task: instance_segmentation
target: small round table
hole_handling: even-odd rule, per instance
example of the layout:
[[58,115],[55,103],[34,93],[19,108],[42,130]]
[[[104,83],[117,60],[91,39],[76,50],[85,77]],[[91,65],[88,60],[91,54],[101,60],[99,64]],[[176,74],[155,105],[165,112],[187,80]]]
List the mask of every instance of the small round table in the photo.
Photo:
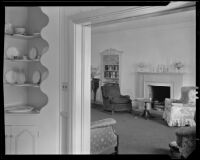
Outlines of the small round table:
[[152,116],[149,111],[149,109],[147,109],[147,103],[152,104],[153,102],[151,99],[147,98],[136,98],[135,101],[143,102],[144,104],[144,110],[142,114],[142,115],[146,120],[148,117],[152,117]]

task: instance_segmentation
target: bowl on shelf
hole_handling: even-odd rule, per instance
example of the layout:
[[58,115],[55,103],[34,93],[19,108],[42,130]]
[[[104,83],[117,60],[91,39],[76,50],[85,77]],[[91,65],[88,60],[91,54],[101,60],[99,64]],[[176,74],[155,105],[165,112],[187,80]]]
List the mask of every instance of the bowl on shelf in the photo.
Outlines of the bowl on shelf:
[[22,27],[16,27],[15,30],[15,34],[18,34],[25,35],[26,29]]
[[6,52],[7,58],[10,59],[18,59],[19,56],[20,58],[20,53],[18,49],[15,47],[9,47]]
[[5,25],[5,33],[11,35],[14,33],[14,29],[12,24],[8,23],[6,24]]

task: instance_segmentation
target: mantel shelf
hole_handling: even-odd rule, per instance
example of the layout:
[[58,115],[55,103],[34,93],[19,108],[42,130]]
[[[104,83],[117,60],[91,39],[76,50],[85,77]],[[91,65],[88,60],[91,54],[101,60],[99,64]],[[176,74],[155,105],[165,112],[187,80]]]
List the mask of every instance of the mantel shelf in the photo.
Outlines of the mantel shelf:
[[185,72],[143,72],[137,71],[137,73],[142,74],[185,74]]
[[5,34],[6,37],[13,38],[23,39],[27,39],[40,38],[41,37],[40,33],[35,33],[32,35],[27,35],[13,34],[14,35]]

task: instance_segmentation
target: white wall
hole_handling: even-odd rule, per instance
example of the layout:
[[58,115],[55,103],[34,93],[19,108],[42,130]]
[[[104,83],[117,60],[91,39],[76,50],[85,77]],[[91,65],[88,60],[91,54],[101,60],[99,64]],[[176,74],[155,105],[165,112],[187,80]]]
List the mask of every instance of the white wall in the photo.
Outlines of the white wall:
[[[110,48],[114,48],[123,51],[124,53],[122,57],[122,65],[121,86],[121,90],[122,94],[130,94],[132,98],[137,96],[136,93],[136,64],[139,62],[145,62],[149,64],[170,64],[176,60],[180,60],[184,62],[186,66],[186,73],[183,78],[183,85],[196,85],[196,64],[195,41],[196,41],[195,37],[196,35],[194,22],[188,21],[189,22],[175,23],[164,25],[158,25],[144,26],[140,27],[130,30],[124,30],[102,33],[92,34],[92,65],[96,66],[100,64],[100,57],[99,53],[106,49]],[[101,97],[98,94],[97,98]]]

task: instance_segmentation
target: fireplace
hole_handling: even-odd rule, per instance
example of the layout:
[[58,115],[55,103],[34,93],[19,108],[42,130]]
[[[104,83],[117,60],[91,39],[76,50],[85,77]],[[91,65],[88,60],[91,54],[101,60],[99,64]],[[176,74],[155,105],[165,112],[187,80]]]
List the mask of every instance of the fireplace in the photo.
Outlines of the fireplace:
[[150,98],[151,96],[151,87],[154,86],[158,86],[169,87],[170,93],[169,99],[170,98],[175,99],[179,99],[181,95],[181,88],[183,85],[182,81],[183,77],[183,74],[169,73],[139,73],[138,80],[139,84],[138,85],[139,88],[138,89],[139,93],[138,94],[139,97]]
[[154,107],[157,106],[157,107],[160,106],[164,106],[165,98],[170,98],[170,87],[168,86],[149,86],[150,92],[149,90],[152,100],[154,103],[153,102]]
[[[152,94],[156,95],[158,91],[159,93],[160,87],[163,87],[163,92],[167,93],[161,96],[163,97],[157,97],[161,95],[157,95],[154,99],[159,99],[158,102],[161,101],[163,101],[164,97],[174,99],[179,99],[181,95],[181,88],[183,85],[183,74],[181,73],[173,73],[167,72],[169,73],[160,72],[162,73],[143,72],[138,72],[138,80],[137,91],[138,91],[136,96],[140,97],[149,98],[151,97],[152,99]],[[153,93],[154,91],[156,93]],[[152,91],[153,89],[153,92]]]

